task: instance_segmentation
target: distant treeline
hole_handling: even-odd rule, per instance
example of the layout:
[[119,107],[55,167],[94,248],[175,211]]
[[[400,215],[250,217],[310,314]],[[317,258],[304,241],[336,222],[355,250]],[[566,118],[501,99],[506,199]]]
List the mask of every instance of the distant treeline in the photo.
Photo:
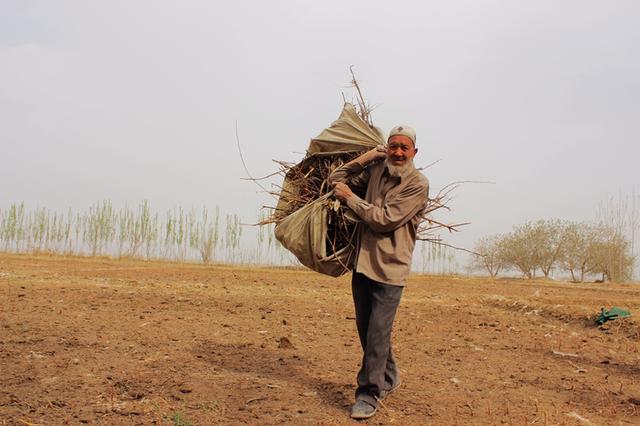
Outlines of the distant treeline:
[[633,239],[635,235],[625,236],[622,229],[610,223],[581,223],[557,220],[540,220],[514,227],[511,232],[482,238],[476,244],[475,249],[481,256],[474,257],[474,266],[487,271],[492,277],[509,270],[519,271],[525,278],[534,278],[540,273],[546,277],[550,277],[553,271],[567,273],[574,282],[582,282],[589,278],[604,281],[626,281],[632,279],[634,267]]
[[[95,203],[82,213],[69,209],[65,212],[59,212],[44,208],[28,209],[24,203],[14,203],[7,209],[0,209],[0,250],[19,253],[50,253],[66,255],[126,257],[148,259],[163,259],[181,261],[201,261],[205,263],[217,263],[263,265],[299,265],[298,261],[274,238],[273,225],[252,226],[243,223],[237,214],[222,214],[219,209],[209,210],[205,207],[198,210],[176,207],[162,214],[152,211],[149,201],[143,201],[135,207],[115,208],[110,200]],[[446,247],[422,242],[414,265],[423,272],[443,274],[456,272],[457,265],[454,253]],[[263,223],[267,213],[263,211],[252,223]]]
[[177,207],[161,215],[152,211],[148,201],[142,201],[135,209],[126,205],[116,210],[110,201],[106,200],[92,205],[87,211],[80,213],[69,210],[63,213],[43,208],[28,210],[24,203],[14,204],[5,210],[0,210],[0,245],[5,251],[29,253],[40,253],[44,252],[79,255],[169,259],[174,260],[200,260],[205,263],[216,261],[234,263],[287,263],[287,253],[273,237],[272,227],[266,226],[258,228],[252,252],[242,251],[240,245],[243,228],[238,214],[225,214],[223,218],[218,208],[211,212],[205,207],[199,210]]

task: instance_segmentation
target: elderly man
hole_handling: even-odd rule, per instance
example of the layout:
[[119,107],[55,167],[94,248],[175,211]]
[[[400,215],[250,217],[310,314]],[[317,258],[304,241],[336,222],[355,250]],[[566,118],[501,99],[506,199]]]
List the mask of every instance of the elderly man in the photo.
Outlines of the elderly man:
[[[401,383],[391,345],[392,326],[403,289],[410,271],[418,224],[427,202],[429,185],[427,178],[414,167],[413,159],[417,152],[415,131],[407,126],[397,126],[391,130],[386,148],[377,148],[365,153],[336,170],[329,177],[329,182],[334,188],[335,197],[345,202],[361,219],[356,257],[353,270],[352,289],[358,332],[364,355],[357,379],[356,402],[352,408],[351,417],[357,419],[371,418],[376,412],[379,402],[396,389]],[[366,189],[364,200],[353,192]]]

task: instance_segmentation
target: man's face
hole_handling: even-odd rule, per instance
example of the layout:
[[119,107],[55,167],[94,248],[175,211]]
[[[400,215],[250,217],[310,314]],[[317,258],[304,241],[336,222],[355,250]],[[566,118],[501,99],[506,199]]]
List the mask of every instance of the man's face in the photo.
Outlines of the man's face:
[[405,165],[415,157],[417,150],[409,137],[402,135],[393,135],[388,141],[386,155],[387,153],[387,161],[393,165],[401,167]]

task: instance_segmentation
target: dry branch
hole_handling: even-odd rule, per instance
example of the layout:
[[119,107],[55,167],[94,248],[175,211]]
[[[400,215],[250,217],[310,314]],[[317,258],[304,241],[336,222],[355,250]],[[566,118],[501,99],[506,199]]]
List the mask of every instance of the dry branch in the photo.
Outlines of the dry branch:
[[[286,162],[276,161],[280,168],[279,174],[288,182],[286,188],[278,186],[278,191],[272,193],[280,198],[279,206],[287,206],[283,209],[271,208],[272,214],[259,224],[261,225],[273,223],[277,224],[294,212],[333,191],[326,179],[332,172],[360,154],[359,152],[345,152],[322,156],[308,156],[301,163],[294,165]],[[355,247],[356,229],[356,224],[353,218],[349,218],[349,209],[334,200],[327,200],[329,214],[328,219],[327,254],[332,254],[348,246]]]

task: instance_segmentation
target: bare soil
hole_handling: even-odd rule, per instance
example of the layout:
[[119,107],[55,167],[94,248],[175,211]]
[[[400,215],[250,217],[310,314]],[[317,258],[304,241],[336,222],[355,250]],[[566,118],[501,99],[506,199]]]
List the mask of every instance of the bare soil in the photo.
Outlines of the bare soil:
[[[336,279],[305,271],[120,260],[0,254],[0,424],[353,424],[348,415],[361,354],[357,338],[348,277]],[[596,326],[592,317],[603,307],[620,306],[640,316],[640,285],[576,284],[545,281],[501,280],[413,275],[403,297],[394,329],[394,343],[404,382],[368,423],[409,425],[494,424],[640,424],[640,322],[634,317]]]

